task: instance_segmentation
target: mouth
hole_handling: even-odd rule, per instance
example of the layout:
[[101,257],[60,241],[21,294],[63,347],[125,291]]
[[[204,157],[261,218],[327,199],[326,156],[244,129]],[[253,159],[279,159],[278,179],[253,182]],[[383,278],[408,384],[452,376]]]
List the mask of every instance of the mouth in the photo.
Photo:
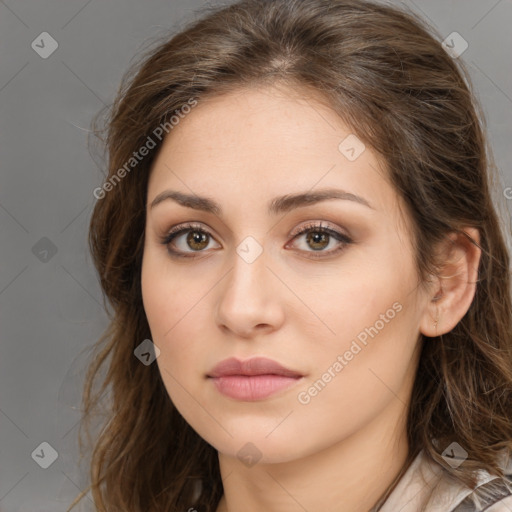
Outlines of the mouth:
[[304,375],[296,371],[289,369],[270,359],[258,357],[244,361],[240,361],[234,358],[230,358],[220,362],[206,375],[212,381],[219,392],[224,395],[237,400],[252,401],[264,399],[280,391],[290,387],[303,379]]

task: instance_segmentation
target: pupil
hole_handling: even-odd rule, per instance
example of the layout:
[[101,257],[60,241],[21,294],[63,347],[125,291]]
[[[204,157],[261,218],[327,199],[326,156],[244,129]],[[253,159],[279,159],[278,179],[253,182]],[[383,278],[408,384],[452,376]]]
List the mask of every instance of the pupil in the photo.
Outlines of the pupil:
[[[313,245],[312,248],[315,250],[319,250],[323,248],[328,244],[324,243],[322,245],[322,243],[327,241],[328,235],[324,233],[317,232],[313,232],[308,235],[308,243],[312,241]],[[320,246],[317,245],[320,244]]]
[[[203,248],[207,245],[206,235],[205,233],[195,232],[190,232],[187,238],[187,242],[191,248],[195,250],[199,250]],[[193,247],[194,243],[200,245],[200,247]]]

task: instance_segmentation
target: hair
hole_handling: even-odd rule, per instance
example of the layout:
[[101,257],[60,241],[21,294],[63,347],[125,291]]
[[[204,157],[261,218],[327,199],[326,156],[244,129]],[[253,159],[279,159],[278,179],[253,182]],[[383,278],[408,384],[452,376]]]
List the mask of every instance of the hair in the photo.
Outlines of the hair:
[[[499,453],[512,447],[512,310],[508,251],[491,195],[495,169],[485,131],[485,120],[463,63],[446,53],[435,30],[411,12],[368,1],[350,0],[242,0],[231,5],[203,8],[202,16],[145,52],[125,73],[116,96],[99,128],[95,117],[92,132],[108,152],[107,179],[111,184],[96,202],[89,226],[89,246],[102,288],[110,324],[96,344],[84,386],[82,431],[108,391],[110,399],[107,416],[91,452],[89,488],[98,511],[184,511],[193,505],[199,511],[214,512],[223,492],[217,451],[194,431],[170,401],[156,364],[145,366],[133,355],[134,348],[151,335],[142,301],[141,283],[148,177],[163,139],[155,136],[157,126],[170,126],[172,117],[189,103],[247,88],[281,84],[306,94],[309,90],[331,107],[359,138],[381,156],[387,167],[386,176],[403,201],[412,226],[411,236],[420,283],[428,283],[428,276],[438,275],[440,267],[433,249],[451,233],[470,226],[479,230],[481,254],[475,296],[466,314],[450,332],[434,338],[421,337],[421,354],[407,416],[408,460],[399,476],[420,451],[443,468],[443,475],[474,489],[478,469],[503,478]],[[457,469],[444,462],[441,451],[455,440],[470,454]],[[118,172],[151,137],[154,147],[126,173]],[[86,494],[78,495],[71,508]]]

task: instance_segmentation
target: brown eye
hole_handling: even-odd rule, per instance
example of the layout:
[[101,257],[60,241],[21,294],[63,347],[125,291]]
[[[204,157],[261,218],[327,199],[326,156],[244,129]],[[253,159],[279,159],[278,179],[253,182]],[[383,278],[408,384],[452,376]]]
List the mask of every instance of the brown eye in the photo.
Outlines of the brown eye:
[[208,234],[204,232],[200,231],[189,231],[188,237],[187,235],[186,240],[189,247],[195,251],[199,251],[205,248],[208,244]]
[[[301,252],[308,253],[310,257],[326,257],[331,256],[346,248],[350,244],[354,241],[342,232],[326,227],[320,223],[313,223],[302,227],[300,230],[293,235],[293,241],[299,240],[305,235],[303,244],[295,244]],[[325,250],[332,244],[333,248]]]
[[321,250],[328,246],[330,239],[329,240],[330,235],[328,233],[317,231],[310,231],[306,237],[307,242],[310,247],[315,250]]
[[[180,225],[175,227],[166,235],[162,241],[163,245],[167,246],[168,251],[171,255],[179,257],[195,257],[195,253],[202,253],[214,239],[208,231],[198,225],[189,224],[187,225]],[[182,236],[186,234],[186,237]]]
[[[339,252],[344,249],[353,242],[348,236],[341,232],[324,226],[321,224],[310,224],[301,228],[293,237],[292,242],[301,239],[302,235],[305,235],[303,244],[298,244],[303,246],[297,248],[302,252],[309,254],[309,257],[329,257]],[[176,257],[193,258],[202,253],[207,253],[207,249],[211,242],[217,243],[211,234],[199,225],[187,224],[174,227],[162,240],[162,244],[166,246],[169,254]],[[221,246],[217,244],[216,249]],[[334,247],[329,249],[330,245]]]

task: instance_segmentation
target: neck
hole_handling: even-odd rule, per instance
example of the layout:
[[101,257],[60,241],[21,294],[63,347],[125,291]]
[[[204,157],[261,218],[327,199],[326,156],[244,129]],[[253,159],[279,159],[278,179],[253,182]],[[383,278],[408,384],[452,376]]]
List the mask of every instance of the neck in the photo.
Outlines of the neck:
[[401,400],[393,398],[382,412],[369,423],[336,444],[307,456],[284,463],[258,464],[249,468],[240,463],[236,458],[219,453],[219,465],[224,488],[224,493],[216,512],[295,512],[299,510],[326,510],[340,512],[369,512],[396,481],[408,458],[408,447],[406,433],[406,406]]

